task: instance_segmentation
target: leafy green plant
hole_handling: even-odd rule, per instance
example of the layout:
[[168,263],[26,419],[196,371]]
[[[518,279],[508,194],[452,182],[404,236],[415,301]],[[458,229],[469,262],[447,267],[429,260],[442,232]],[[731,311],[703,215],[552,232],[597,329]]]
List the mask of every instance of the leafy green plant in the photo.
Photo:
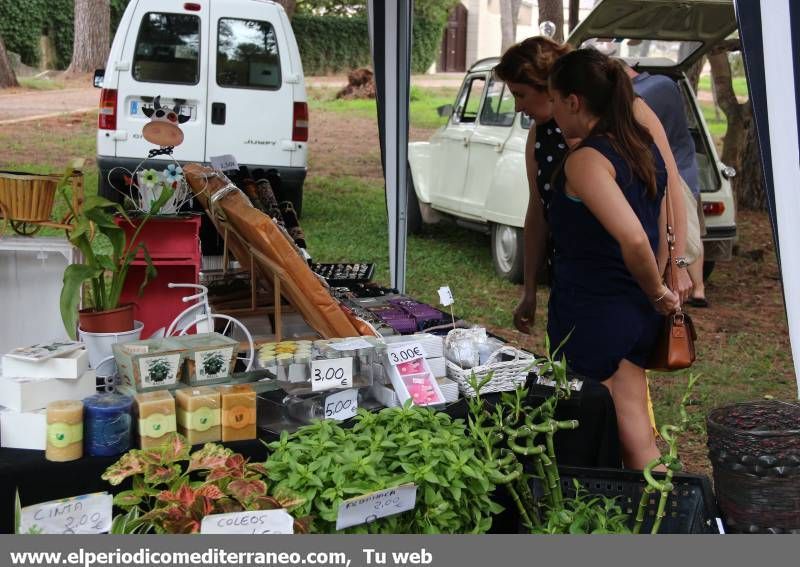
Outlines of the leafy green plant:
[[[72,230],[68,231],[70,242],[81,251],[84,259],[82,264],[71,264],[65,269],[60,300],[60,309],[65,329],[71,338],[75,338],[81,292],[85,283],[89,282],[94,310],[103,311],[116,308],[131,264],[141,248],[146,264],[145,277],[139,289],[140,295],[149,281],[157,275],[144,242],[133,245],[147,222],[172,196],[173,190],[167,187],[152,205],[150,211],[138,219],[135,230],[128,244],[124,229],[114,221],[114,213],[120,215],[126,223],[133,223],[120,205],[97,195],[87,196],[81,207],[76,209],[67,193],[66,183],[62,182],[59,192],[66,204],[72,217]],[[93,242],[98,233],[110,242],[110,253],[101,251],[99,246],[93,246]]]
[[147,361],[148,369],[148,376],[152,382],[159,383],[165,381],[169,376],[171,369],[169,362],[164,357]]
[[631,532],[627,525],[629,517],[621,508],[616,499],[603,496],[592,496],[583,487],[577,479],[573,479],[573,485],[575,492],[575,497],[564,498],[563,505],[558,509],[548,509],[541,525],[533,529],[531,533],[546,534],[626,534]]
[[216,352],[204,354],[202,362],[203,370],[207,375],[212,376],[218,374],[223,368],[225,361],[225,359],[222,353]]
[[484,533],[491,527],[492,515],[503,509],[489,498],[498,478],[496,463],[482,459],[461,420],[453,420],[448,415],[407,403],[401,407],[384,409],[378,414],[359,409],[354,427],[348,431],[332,421],[318,421],[290,435],[284,432],[279,440],[268,446],[273,452],[266,463],[269,478],[276,483],[276,492],[289,491],[302,499],[292,509],[296,515],[313,515],[312,532],[334,533],[338,510],[343,501],[372,492],[408,483],[417,484],[416,509],[345,530],[351,533]]
[[[132,449],[103,473],[102,478],[115,486],[132,477],[132,489],[121,492],[114,497],[114,504],[125,511],[113,519],[111,534],[134,533],[198,533],[204,516],[211,514],[296,507],[301,503],[285,493],[282,497],[269,495],[266,481],[266,470],[261,463],[250,463],[243,456],[217,444],[207,444],[201,449],[190,454],[190,446],[180,434],[171,434],[168,443],[159,448],[144,450]],[[295,533],[307,532],[307,519],[294,520]]]

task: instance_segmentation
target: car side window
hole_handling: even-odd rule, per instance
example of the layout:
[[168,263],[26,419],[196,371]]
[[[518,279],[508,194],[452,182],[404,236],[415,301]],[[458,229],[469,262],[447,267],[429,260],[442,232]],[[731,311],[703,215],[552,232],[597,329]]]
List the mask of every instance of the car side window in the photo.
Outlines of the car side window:
[[486,83],[486,78],[480,75],[469,80],[464,86],[459,96],[458,101],[453,117],[453,122],[458,123],[473,123],[477,120],[481,99]]
[[219,22],[217,40],[218,38],[216,79],[218,84],[223,87],[261,89],[279,89],[281,85],[281,70],[277,39],[274,28],[270,22],[227,18],[221,18]]
[[487,88],[487,92],[481,114],[480,121],[482,125],[502,126],[507,127],[512,125],[515,115],[515,110],[514,97],[503,82],[491,79]]
[[143,82],[171,83],[176,84],[198,84],[200,74],[199,54],[200,44],[200,18],[192,15],[148,12],[142,19],[134,51],[132,73],[135,80]]

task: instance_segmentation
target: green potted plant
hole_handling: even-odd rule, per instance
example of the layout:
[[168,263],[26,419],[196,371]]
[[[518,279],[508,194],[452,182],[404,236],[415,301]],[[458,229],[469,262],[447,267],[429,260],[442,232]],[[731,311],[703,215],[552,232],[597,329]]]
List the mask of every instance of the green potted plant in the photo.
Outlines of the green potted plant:
[[[120,492],[114,498],[114,504],[123,511],[113,519],[111,534],[155,533],[159,534],[198,533],[205,515],[258,510],[266,510],[297,507],[301,502],[287,493],[277,494],[270,490],[266,481],[267,472],[262,463],[251,463],[240,454],[217,444],[207,444],[192,454],[185,438],[174,432],[168,442],[160,448],[147,450],[132,449],[103,473],[102,478],[115,487],[128,478],[132,478],[132,489]],[[309,518],[295,518],[294,533],[304,533],[308,531]]]
[[[140,287],[140,294],[156,273],[145,244],[136,241],[139,233],[151,217],[159,212],[164,203],[172,197],[172,189],[166,188],[152,204],[150,210],[137,220],[135,231],[132,238],[127,239],[124,229],[115,222],[115,214],[120,216],[125,223],[134,224],[120,205],[97,195],[87,197],[81,207],[75,208],[66,195],[66,187],[61,187],[61,194],[69,208],[73,227],[68,233],[70,242],[81,251],[84,263],[68,265],[64,273],[60,304],[61,313],[65,328],[70,337],[75,338],[79,321],[81,332],[100,333],[114,333],[130,331],[134,328],[133,304],[119,306],[120,296],[131,264],[141,248],[147,266],[144,279]],[[83,288],[88,283],[91,308],[78,309]],[[102,236],[107,242],[98,241],[97,236]]]

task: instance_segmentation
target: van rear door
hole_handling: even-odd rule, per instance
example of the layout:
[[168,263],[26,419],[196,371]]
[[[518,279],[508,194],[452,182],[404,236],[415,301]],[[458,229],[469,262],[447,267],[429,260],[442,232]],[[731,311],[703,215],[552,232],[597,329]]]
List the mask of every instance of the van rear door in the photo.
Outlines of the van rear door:
[[184,142],[174,150],[174,158],[180,161],[201,161],[204,154],[206,101],[203,87],[207,79],[207,66],[202,63],[202,46],[208,42],[204,35],[207,29],[208,1],[185,2],[173,0],[139,0],[134,11],[120,58],[111,69],[119,71],[117,110],[116,157],[146,157],[154,146],[142,137],[142,129],[149,120],[141,110],[152,105],[155,97],[160,96],[161,105],[181,105],[180,113],[191,116],[190,120],[181,125],[184,135]]
[[293,82],[297,80],[292,68],[287,41],[282,29],[278,9],[272,4],[248,1],[211,2],[210,49],[208,83],[208,100],[207,131],[205,160],[209,161],[212,156],[232,154],[240,164],[283,166],[290,166],[295,144],[291,141],[293,126]]

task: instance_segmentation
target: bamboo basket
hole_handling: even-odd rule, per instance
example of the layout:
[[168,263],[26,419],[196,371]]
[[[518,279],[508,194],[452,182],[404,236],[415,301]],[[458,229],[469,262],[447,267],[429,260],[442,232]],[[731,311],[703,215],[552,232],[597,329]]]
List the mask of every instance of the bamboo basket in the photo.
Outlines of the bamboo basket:
[[0,171],[0,208],[1,214],[11,220],[30,222],[41,222],[50,220],[57,188],[61,180],[61,176],[16,172]]

